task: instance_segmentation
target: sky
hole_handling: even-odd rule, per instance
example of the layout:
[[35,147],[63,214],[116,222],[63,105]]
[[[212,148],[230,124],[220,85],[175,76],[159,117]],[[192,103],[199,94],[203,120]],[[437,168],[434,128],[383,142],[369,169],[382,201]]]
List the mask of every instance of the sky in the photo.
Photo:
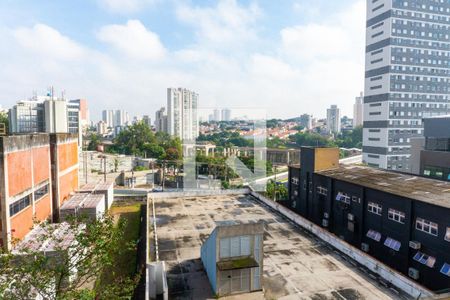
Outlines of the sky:
[[155,111],[166,104],[167,87],[183,87],[200,93],[200,107],[209,108],[253,109],[266,110],[268,118],[290,118],[306,113],[325,118],[327,107],[336,103],[345,115],[351,116],[354,99],[363,90],[364,74],[365,0],[119,0],[39,1],[27,0],[1,0],[0,5],[0,105],[7,109],[16,102],[31,97],[34,91],[43,95],[51,85],[57,93],[64,91],[68,99],[86,98],[89,104],[91,119],[100,120],[102,109],[125,109],[132,115],[150,115],[153,120]]

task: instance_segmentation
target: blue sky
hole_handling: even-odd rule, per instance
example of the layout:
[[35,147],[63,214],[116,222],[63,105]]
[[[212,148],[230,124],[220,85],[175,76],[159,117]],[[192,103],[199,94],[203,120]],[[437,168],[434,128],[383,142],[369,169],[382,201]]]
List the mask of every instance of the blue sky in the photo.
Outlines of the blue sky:
[[92,119],[99,119],[101,109],[128,109],[132,115],[153,114],[155,110],[164,105],[168,86],[182,86],[199,92],[202,107],[256,108],[266,109],[269,117],[293,117],[306,112],[323,118],[327,106],[334,104],[341,106],[344,113],[350,115],[353,101],[363,87],[364,43],[364,22],[365,8],[363,0],[342,0],[338,1],[320,0],[309,1],[301,0],[220,0],[214,1],[146,0],[26,1],[20,0],[2,0],[0,4],[0,37],[7,46],[0,49],[0,85],[2,92],[0,103],[3,107],[8,107],[18,100],[29,97],[34,89],[43,93],[48,85],[52,85],[58,90],[64,90],[69,98],[88,98]]

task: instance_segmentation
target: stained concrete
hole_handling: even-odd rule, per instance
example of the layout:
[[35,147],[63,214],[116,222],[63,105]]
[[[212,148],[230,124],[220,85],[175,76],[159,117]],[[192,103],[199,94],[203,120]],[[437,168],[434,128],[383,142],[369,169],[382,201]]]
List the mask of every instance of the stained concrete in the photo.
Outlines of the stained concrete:
[[258,202],[251,195],[222,195],[218,196],[208,196],[155,199],[158,240],[161,260],[165,260],[168,273],[169,299],[215,299],[200,258],[200,249],[201,245],[219,222],[232,220],[242,223],[263,221],[267,230],[264,237],[264,268],[263,283],[264,293],[245,294],[233,296],[232,299],[373,299],[407,299],[406,296],[380,284],[378,280],[366,270],[323,243],[309,233],[299,228],[281,216]]

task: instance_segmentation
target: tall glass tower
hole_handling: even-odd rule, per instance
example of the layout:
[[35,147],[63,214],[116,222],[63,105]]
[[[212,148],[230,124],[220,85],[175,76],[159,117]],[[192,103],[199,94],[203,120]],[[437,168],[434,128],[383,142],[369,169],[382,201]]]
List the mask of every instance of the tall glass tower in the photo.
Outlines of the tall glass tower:
[[422,118],[425,116],[449,113],[450,73],[450,0],[367,0],[364,116],[363,143],[363,160],[371,166],[408,172],[410,168],[410,140],[423,134]]

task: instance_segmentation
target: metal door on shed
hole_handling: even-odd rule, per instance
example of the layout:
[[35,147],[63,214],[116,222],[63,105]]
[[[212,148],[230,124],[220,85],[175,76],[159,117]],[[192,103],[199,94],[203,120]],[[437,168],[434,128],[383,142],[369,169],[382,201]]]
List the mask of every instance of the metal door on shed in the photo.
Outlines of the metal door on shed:
[[221,271],[220,277],[219,290],[219,294],[220,296],[237,293],[241,293],[250,292],[250,269],[239,269],[237,270]]

